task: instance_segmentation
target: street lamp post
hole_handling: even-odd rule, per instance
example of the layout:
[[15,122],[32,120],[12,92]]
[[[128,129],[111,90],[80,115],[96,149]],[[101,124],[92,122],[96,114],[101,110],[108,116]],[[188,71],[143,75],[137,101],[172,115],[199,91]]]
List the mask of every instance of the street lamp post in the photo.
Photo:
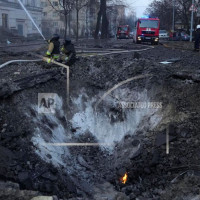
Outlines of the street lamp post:
[[175,0],[173,0],[173,17],[172,26],[172,30],[174,33],[175,25]]
[[191,15],[191,21],[190,34],[190,42],[192,42],[192,37],[193,27],[194,13],[194,0],[192,0],[192,4]]

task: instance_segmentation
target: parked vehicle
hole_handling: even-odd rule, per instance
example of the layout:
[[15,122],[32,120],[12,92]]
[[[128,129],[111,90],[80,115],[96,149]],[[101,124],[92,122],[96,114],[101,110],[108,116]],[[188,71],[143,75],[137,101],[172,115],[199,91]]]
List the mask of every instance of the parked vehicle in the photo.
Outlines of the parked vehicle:
[[118,27],[117,32],[117,39],[129,39],[130,37],[130,29],[129,25],[122,25]]
[[167,31],[165,30],[160,30],[159,33],[159,39],[169,39],[169,35]]
[[137,43],[146,42],[151,42],[151,44],[156,44],[156,46],[159,42],[159,36],[160,20],[157,18],[139,18],[136,24],[136,30],[133,38],[133,42]]
[[170,33],[169,40],[178,41],[189,41],[190,40],[190,36],[186,33],[183,31],[174,31],[176,32],[171,33],[173,32]]
[[130,32],[130,38],[133,38],[134,34],[134,32]]
[[181,32],[179,38],[179,40],[185,41],[189,41],[190,40],[190,36],[186,33],[185,32]]
[[177,41],[178,39],[178,34],[175,30],[174,32],[171,31],[169,35],[169,40],[172,41]]

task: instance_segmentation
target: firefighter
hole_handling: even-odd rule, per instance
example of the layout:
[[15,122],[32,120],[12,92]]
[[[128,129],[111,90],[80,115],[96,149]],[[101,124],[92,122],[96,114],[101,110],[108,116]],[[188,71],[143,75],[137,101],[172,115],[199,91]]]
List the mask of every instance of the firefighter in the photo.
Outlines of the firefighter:
[[195,33],[195,37],[194,50],[195,52],[199,52],[199,48],[200,38],[200,25],[197,25]]
[[45,56],[49,58],[47,61],[49,64],[51,61],[51,59],[53,59],[57,61],[61,60],[60,59],[60,47],[59,36],[58,34],[54,34],[52,38],[48,41],[49,47],[48,45],[48,49]]
[[71,43],[71,39],[67,38],[66,38],[61,49],[62,56],[61,59],[64,63],[65,62],[66,65],[70,66],[74,64],[76,60],[76,54],[74,46],[75,45]]

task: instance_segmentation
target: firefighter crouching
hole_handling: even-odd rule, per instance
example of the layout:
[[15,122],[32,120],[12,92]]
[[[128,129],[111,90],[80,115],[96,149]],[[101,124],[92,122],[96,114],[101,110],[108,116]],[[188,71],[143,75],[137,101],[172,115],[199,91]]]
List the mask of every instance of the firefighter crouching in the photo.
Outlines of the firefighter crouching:
[[194,51],[199,52],[199,48],[200,38],[200,25],[197,25],[197,28],[195,32],[195,40],[194,47]]
[[52,38],[48,42],[49,46],[48,44],[48,49],[45,56],[46,57],[50,58],[48,60],[47,58],[47,63],[50,63],[53,58],[54,60],[59,61],[60,59],[60,47],[59,36],[58,34],[54,34]]
[[71,43],[71,39],[67,38],[67,40],[66,38],[61,49],[61,53],[62,53],[61,59],[66,65],[70,66],[74,64],[76,60],[76,54],[74,46],[75,45]]

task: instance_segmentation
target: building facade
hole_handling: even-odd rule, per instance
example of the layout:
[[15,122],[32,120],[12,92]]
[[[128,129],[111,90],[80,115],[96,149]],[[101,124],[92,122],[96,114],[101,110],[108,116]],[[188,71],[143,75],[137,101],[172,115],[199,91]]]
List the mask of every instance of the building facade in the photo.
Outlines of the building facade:
[[[46,37],[51,37],[52,34],[57,33],[64,37],[65,27],[67,31],[67,36],[75,36],[77,31],[77,16],[76,9],[71,10],[67,16],[67,22],[65,22],[62,8],[59,3],[59,0],[51,0],[51,4],[46,0],[20,0],[26,8],[32,17],[36,24]],[[27,37],[36,35],[40,35],[37,30],[17,0],[0,0],[0,28],[6,29],[18,35]],[[79,36],[87,37],[92,37],[94,31],[96,26],[97,16],[99,10],[100,4],[99,0],[89,0],[88,5],[83,7],[79,12],[79,18],[78,22],[79,26],[79,31],[78,29]],[[124,16],[124,5],[108,5],[108,15],[110,27],[110,31],[114,33],[119,22]]]
[[111,3],[107,5],[107,15],[109,22],[109,32],[110,36],[114,37],[116,35],[117,31],[117,27],[120,25],[125,25],[125,6],[122,4],[115,4]]
[[[59,5],[59,0],[51,0],[51,4],[50,5],[49,1],[44,0],[40,0],[43,8],[42,25],[42,31],[45,36],[50,37],[52,34],[57,33],[63,36],[65,31],[65,27],[66,25],[67,36],[75,36],[77,31],[77,15],[76,10],[75,8],[70,11],[67,16],[67,22],[65,23],[64,15],[62,10],[64,9]],[[87,6],[84,6],[79,12],[79,18],[78,23],[79,31],[78,29],[79,36],[92,36],[92,31],[94,30],[96,22],[99,3],[95,0],[90,0]]]
[[43,34],[47,37],[50,37],[55,33],[62,35],[64,34],[65,28],[64,16],[62,13],[62,7],[59,6],[59,1],[57,0],[53,0],[51,1],[52,5],[46,0],[41,0],[41,6],[43,10],[42,19],[42,30]]
[[[34,35],[38,35],[38,31],[37,30],[25,12],[20,5],[18,1],[19,0],[0,0],[0,27],[7,29],[16,34],[27,37]],[[41,29],[42,15],[41,0],[21,0],[21,1],[24,5],[32,17],[39,28]]]

